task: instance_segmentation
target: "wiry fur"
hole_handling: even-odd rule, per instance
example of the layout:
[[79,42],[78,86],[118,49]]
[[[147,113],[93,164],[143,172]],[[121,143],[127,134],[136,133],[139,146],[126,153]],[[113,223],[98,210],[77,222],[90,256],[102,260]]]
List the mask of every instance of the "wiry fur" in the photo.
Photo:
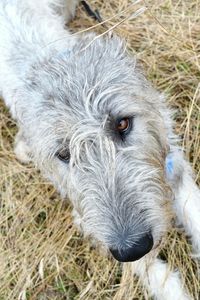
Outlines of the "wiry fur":
[[[173,134],[170,112],[166,106],[164,97],[155,91],[143,75],[134,58],[128,55],[123,42],[117,37],[101,37],[87,47],[94,37],[94,34],[72,35],[64,29],[64,25],[74,14],[77,1],[45,0],[0,0],[0,91],[13,116],[18,121],[19,131],[16,140],[15,152],[20,160],[24,162],[32,160],[53,183],[64,197],[69,197],[73,204],[75,220],[84,233],[96,240],[106,248],[116,248],[121,249],[137,242],[140,236],[151,230],[154,242],[154,249],[158,245],[165,232],[169,229],[171,216],[170,208],[174,209],[180,222],[185,226],[186,231],[190,236],[196,252],[200,254],[200,212],[199,191],[192,178],[192,173],[189,165],[176,145],[176,139]],[[145,265],[148,256],[133,264],[136,274],[141,277],[150,293],[157,299],[172,299],[166,291],[169,286],[173,289],[174,299],[190,299],[181,285],[178,273],[168,273],[166,268],[159,259],[151,260],[149,267],[150,278]],[[133,116],[133,129],[123,142],[112,128],[116,118]],[[61,162],[56,156],[57,151],[63,147],[69,148],[71,156],[69,164]],[[169,154],[173,162],[173,174],[166,174],[166,158]],[[160,280],[160,284],[155,284],[154,276]]]

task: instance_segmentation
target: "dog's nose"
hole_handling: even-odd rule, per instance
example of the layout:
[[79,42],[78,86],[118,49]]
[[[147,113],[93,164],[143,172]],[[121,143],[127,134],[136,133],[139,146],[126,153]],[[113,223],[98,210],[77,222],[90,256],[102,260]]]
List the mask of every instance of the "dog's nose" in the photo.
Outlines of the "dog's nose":
[[153,246],[153,238],[151,234],[149,233],[143,236],[135,243],[130,247],[123,249],[110,249],[110,251],[115,259],[121,262],[131,262],[137,260],[141,258],[151,250]]

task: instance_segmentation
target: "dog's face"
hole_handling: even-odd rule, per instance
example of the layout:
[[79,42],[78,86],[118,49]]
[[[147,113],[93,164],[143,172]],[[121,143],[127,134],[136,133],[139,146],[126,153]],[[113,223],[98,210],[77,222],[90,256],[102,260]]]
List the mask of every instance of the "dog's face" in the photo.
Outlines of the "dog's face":
[[121,261],[132,261],[141,257],[158,244],[169,224],[168,206],[169,202],[169,190],[165,177],[165,160],[168,150],[167,129],[163,118],[165,107],[161,97],[145,79],[135,64],[135,60],[127,55],[122,44],[118,38],[106,39],[100,39],[84,49],[91,37],[89,36],[67,53],[60,53],[42,60],[31,67],[25,84],[23,98],[30,102],[30,112],[25,103],[22,117],[25,136],[32,151],[33,159],[43,172],[55,185],[64,197],[68,196],[73,203],[75,220],[85,234],[90,236],[98,241],[112,252],[115,258]]

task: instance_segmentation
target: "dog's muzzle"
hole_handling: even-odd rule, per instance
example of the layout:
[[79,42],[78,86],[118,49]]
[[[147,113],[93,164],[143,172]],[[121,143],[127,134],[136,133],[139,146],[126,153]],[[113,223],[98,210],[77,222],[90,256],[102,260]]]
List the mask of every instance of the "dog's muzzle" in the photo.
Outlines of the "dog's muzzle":
[[121,262],[131,262],[137,260],[141,258],[148,253],[152,249],[153,245],[153,238],[151,234],[152,233],[148,233],[143,236],[135,243],[130,247],[129,248],[121,249],[110,249],[110,251],[115,259]]

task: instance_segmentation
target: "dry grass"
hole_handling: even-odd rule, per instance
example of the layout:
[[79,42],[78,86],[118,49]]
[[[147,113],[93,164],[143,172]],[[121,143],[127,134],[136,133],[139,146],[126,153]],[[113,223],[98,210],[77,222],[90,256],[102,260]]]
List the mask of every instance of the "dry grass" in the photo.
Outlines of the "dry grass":
[[[79,299],[87,300],[113,299],[118,300],[149,299],[136,280],[131,277],[128,264],[122,275],[121,266],[112,259],[104,257],[79,236],[72,224],[69,204],[62,202],[52,186],[42,178],[32,165],[24,166],[17,161],[13,153],[13,141],[17,129],[6,108],[1,102],[0,107],[0,205],[0,300],[12,300],[16,299],[25,300],[50,300]],[[200,4],[199,0],[165,1],[154,0],[145,2],[149,9],[136,19],[127,20],[115,30],[126,39],[129,51],[137,55],[142,62],[148,77],[158,89],[166,93],[171,106],[177,109],[176,119],[177,123],[176,130],[183,139],[183,144],[186,150],[186,154],[197,174],[197,180],[200,184],[199,168],[200,164],[200,39]],[[196,300],[200,299],[200,284],[197,274],[197,266],[190,256],[190,246],[181,232],[174,229],[163,248],[161,255],[168,260],[170,265],[179,268],[188,289]],[[115,0],[111,1],[101,0],[90,0],[92,6],[99,9],[103,18],[107,19],[126,9],[131,2],[127,0]],[[77,17],[71,26],[76,29],[84,29],[96,23],[87,17],[80,6]],[[109,28],[145,4],[142,0],[138,5],[133,7],[106,23]],[[107,29],[99,26],[95,30],[101,33]]]

